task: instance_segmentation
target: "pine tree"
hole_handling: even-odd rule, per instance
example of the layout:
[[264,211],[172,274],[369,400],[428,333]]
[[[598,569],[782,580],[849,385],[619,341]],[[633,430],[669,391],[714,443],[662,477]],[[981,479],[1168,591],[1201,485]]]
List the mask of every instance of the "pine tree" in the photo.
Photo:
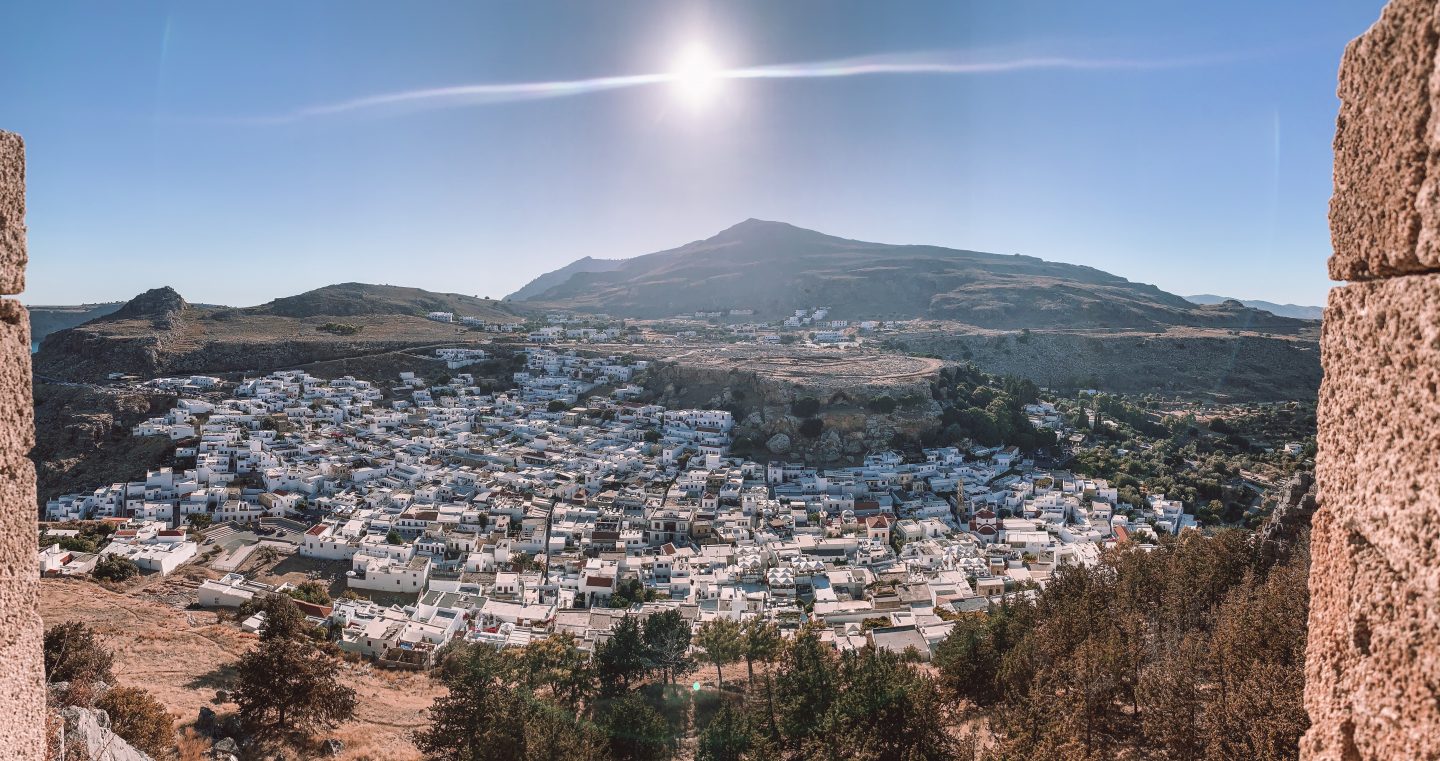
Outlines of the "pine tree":
[[739,660],[743,647],[741,627],[733,620],[728,618],[715,618],[701,625],[696,634],[695,642],[704,652],[704,658],[716,667],[717,687],[723,687],[723,677],[722,666]]
[[259,645],[244,654],[234,665],[238,685],[232,694],[242,720],[258,731],[308,730],[320,726],[333,725],[351,718],[356,704],[355,691],[339,683],[339,663],[319,650],[305,635],[305,622],[293,600],[284,595],[275,595],[263,602],[266,618]]
[[594,657],[595,667],[604,691],[610,694],[622,693],[628,691],[632,682],[642,678],[649,668],[647,657],[648,650],[642,634],[639,621],[633,616],[626,615],[615,625],[610,636],[596,647]]
[[646,649],[646,657],[652,668],[661,671],[666,683],[673,683],[676,674],[689,668],[691,664],[688,652],[692,637],[691,628],[678,609],[672,608],[650,616],[645,621],[643,627],[643,638]]

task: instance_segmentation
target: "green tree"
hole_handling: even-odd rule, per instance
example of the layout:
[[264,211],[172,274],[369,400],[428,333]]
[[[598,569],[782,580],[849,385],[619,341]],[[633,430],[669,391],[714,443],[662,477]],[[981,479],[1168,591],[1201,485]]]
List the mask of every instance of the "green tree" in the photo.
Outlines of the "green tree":
[[821,406],[819,400],[811,397],[801,397],[792,402],[791,407],[791,413],[797,417],[806,418],[814,417],[819,413]]
[[754,664],[758,662],[767,663],[773,660],[780,651],[782,641],[779,631],[773,623],[757,617],[746,620],[742,627],[742,654],[747,666],[747,682],[754,684]]
[[305,635],[305,622],[293,600],[283,594],[266,598],[264,605],[266,615],[258,646],[246,652],[234,665],[237,687],[231,694],[245,723],[256,731],[310,730],[322,726],[331,726],[352,717],[356,702],[355,691],[340,684],[338,662],[323,653]]
[[649,669],[647,648],[638,618],[627,615],[615,624],[609,637],[596,646],[594,655],[595,667],[604,691],[613,694],[629,691],[631,683],[642,678]]
[[560,633],[531,643],[522,650],[520,656],[523,678],[529,688],[547,688],[555,698],[572,711],[578,710],[579,705],[597,690],[596,672],[589,656],[579,648],[573,635],[566,633]]
[[837,696],[838,677],[833,648],[820,641],[817,631],[807,628],[798,633],[782,657],[781,668],[775,679],[775,698],[778,728],[789,748],[796,751],[813,737],[824,737],[835,729],[831,709]]
[[676,674],[689,668],[691,664],[688,652],[692,637],[691,627],[677,608],[671,608],[646,618],[643,627],[643,639],[646,650],[646,657],[651,667],[662,672],[665,683],[673,683]]
[[751,730],[745,714],[727,704],[722,706],[698,737],[696,752],[696,761],[743,761],[756,744],[754,734]]
[[801,422],[797,429],[799,433],[807,438],[816,438],[820,436],[824,429],[824,422],[819,418],[811,417],[813,418],[807,418]]
[[328,588],[324,583],[317,580],[307,580],[286,590],[286,594],[293,599],[319,605],[328,605],[332,601]]
[[118,555],[111,554],[102,556],[96,564],[91,573],[94,578],[102,580],[118,582],[127,580],[139,575],[140,571],[137,565],[129,559]]
[[436,699],[430,710],[431,725],[414,733],[413,738],[418,749],[429,759],[443,759],[447,761],[496,761],[523,757],[524,738],[522,724],[514,714],[520,706],[512,690],[508,688],[513,665],[506,653],[487,646],[473,643],[457,643],[445,649],[433,674],[447,689],[447,693]]
[[717,677],[717,686],[724,687],[722,666],[739,660],[743,651],[743,645],[741,627],[734,620],[727,618],[714,618],[701,625],[695,634],[695,644],[703,650],[704,659],[715,666]]
[[393,545],[399,545],[403,544],[403,539],[397,528],[392,528],[387,532],[386,539],[386,543]]
[[663,716],[639,694],[631,693],[614,699],[605,705],[601,714],[600,723],[608,736],[612,758],[622,761],[659,761],[670,757],[670,728]]

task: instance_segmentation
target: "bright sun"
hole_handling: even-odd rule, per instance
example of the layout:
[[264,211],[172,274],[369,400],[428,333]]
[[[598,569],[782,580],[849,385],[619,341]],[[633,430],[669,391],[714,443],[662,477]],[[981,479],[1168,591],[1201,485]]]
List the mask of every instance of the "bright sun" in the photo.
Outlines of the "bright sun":
[[703,107],[713,99],[722,79],[723,70],[707,48],[699,44],[692,44],[684,51],[671,74],[671,80],[674,84],[678,96],[693,108]]

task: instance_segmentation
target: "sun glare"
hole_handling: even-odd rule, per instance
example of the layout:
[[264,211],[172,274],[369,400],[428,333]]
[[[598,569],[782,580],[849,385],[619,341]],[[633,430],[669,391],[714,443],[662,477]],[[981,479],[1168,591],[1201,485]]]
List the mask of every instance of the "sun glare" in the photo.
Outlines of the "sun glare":
[[703,107],[713,100],[722,78],[723,70],[706,46],[696,43],[685,49],[672,72],[671,78],[678,96],[693,108]]

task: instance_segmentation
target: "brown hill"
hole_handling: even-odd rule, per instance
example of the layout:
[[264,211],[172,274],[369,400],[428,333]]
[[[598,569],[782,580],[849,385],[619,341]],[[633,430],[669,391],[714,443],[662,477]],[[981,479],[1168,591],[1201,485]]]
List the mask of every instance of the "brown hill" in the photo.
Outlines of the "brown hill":
[[1011,256],[922,245],[897,245],[844,239],[782,223],[750,219],[706,239],[669,250],[620,261],[585,259],[537,279],[508,298],[522,303],[596,311],[642,318],[660,318],[702,310],[753,309],[760,318],[784,317],[794,310],[828,305],[836,318],[944,318],[982,327],[1011,329],[1055,327],[1158,328],[1173,326],[1256,328],[1285,331],[1302,329],[1302,323],[1232,302],[1213,306],[1198,306],[1179,296],[1090,267],[1042,260],[1031,256]]
[[33,361],[38,380],[95,381],[115,371],[150,377],[169,374],[271,370],[327,360],[373,355],[436,344],[467,343],[478,338],[459,325],[439,323],[423,317],[429,311],[446,311],[496,322],[523,321],[523,312],[515,306],[492,300],[391,286],[348,283],[326,287],[249,308],[205,307],[189,304],[171,288],[157,288],[140,295],[114,312],[45,337]]

